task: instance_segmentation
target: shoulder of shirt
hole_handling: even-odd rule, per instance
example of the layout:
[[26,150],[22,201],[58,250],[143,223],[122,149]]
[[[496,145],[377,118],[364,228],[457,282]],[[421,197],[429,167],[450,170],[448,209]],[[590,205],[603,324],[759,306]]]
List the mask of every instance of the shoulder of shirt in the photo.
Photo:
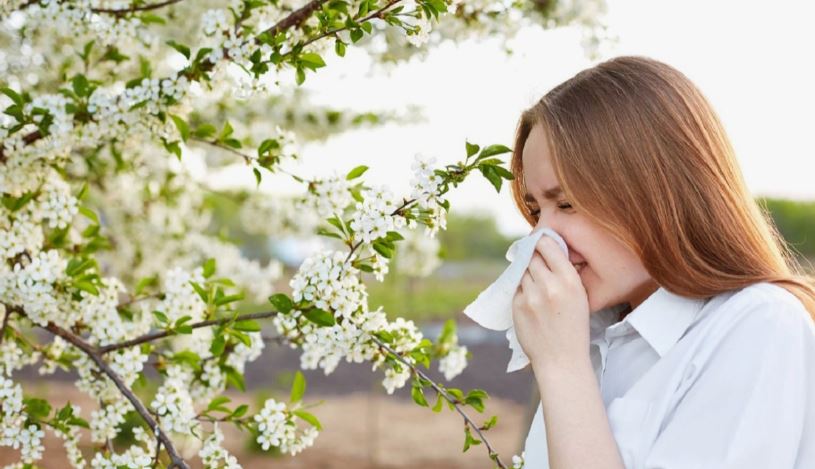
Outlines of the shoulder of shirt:
[[799,331],[803,328],[809,328],[815,337],[815,322],[803,303],[791,292],[780,286],[769,282],[764,281],[752,284],[733,292],[727,292],[728,297],[711,313],[718,315],[726,312],[721,319],[738,323],[746,322],[751,323],[759,327],[771,327]]

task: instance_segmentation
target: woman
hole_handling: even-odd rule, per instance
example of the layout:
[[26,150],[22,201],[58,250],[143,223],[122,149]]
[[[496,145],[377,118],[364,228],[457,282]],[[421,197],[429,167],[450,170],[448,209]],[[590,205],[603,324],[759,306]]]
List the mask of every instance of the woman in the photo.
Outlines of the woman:
[[622,56],[583,71],[551,90],[520,117],[512,160],[514,200],[532,227],[546,226],[561,234],[570,250],[567,257],[547,235],[542,237],[513,300],[513,317],[519,341],[531,362],[541,399],[525,445],[526,469],[619,468],[815,468],[815,286],[799,267],[762,207],[758,206],[746,188],[732,148],[719,119],[700,91],[679,71],[659,61],[639,56]]

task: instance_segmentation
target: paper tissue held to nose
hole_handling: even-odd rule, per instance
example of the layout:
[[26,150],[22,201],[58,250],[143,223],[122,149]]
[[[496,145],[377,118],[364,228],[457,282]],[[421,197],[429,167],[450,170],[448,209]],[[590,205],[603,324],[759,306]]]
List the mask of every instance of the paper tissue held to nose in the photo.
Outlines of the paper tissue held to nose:
[[558,233],[548,228],[542,228],[534,231],[525,237],[515,241],[509,246],[505,257],[511,263],[499,277],[483,291],[479,295],[476,299],[465,308],[463,312],[480,325],[488,329],[501,331],[506,330],[506,334],[512,354],[507,367],[507,373],[512,372],[523,368],[529,364],[529,359],[523,351],[515,333],[512,316],[512,301],[516,291],[535,251],[535,247],[541,236],[546,235],[554,239],[568,257],[568,249],[566,243]]

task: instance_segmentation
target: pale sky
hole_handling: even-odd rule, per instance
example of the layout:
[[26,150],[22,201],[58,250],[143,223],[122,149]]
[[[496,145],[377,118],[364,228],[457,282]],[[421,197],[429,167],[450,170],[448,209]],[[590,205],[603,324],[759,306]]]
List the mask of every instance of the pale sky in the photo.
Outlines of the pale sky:
[[[650,56],[678,68],[699,86],[721,117],[733,143],[752,194],[815,200],[815,144],[809,136],[815,131],[815,55],[811,46],[815,43],[815,2],[782,0],[777,2],[608,0],[608,24],[620,42],[603,57],[632,54]],[[495,41],[446,45],[435,50],[425,59],[400,67],[387,77],[366,76],[366,57],[350,47],[345,58],[325,57],[329,66],[308,77],[304,85],[315,91],[316,102],[359,110],[401,108],[410,103],[421,105],[428,120],[417,125],[393,125],[345,133],[322,144],[303,147],[303,167],[297,171],[306,175],[325,175],[335,170],[343,173],[361,163],[371,167],[365,176],[368,183],[389,185],[394,191],[407,193],[410,165],[416,152],[435,156],[440,164],[452,163],[464,157],[464,139],[480,144],[501,143],[511,147],[514,129],[521,111],[539,99],[547,90],[592,64],[581,51],[578,32],[567,28],[548,32],[534,29],[523,31],[514,42],[515,55],[506,58]],[[453,212],[484,211],[494,214],[501,231],[514,236],[527,233],[527,226],[513,206],[507,185],[499,196],[480,174],[474,174],[471,180],[453,191],[450,197]],[[218,178],[221,182],[243,180],[254,186],[253,176],[241,165]],[[271,191],[290,191],[296,186],[282,179],[266,178],[260,188]]]

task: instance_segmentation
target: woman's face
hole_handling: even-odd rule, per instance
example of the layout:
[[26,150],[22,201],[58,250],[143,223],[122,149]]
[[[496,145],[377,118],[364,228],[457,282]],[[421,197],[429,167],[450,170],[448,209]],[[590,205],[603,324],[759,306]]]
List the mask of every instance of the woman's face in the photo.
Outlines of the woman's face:
[[[547,227],[561,235],[567,244],[570,262],[578,267],[578,272],[588,296],[590,312],[595,312],[610,306],[627,303],[634,309],[658,287],[644,267],[635,253],[613,237],[608,231],[592,222],[586,216],[572,208],[564,193],[556,191],[559,183],[556,178],[542,125],[537,123],[532,129],[524,145],[522,156],[527,203],[537,220],[536,228]],[[581,262],[586,264],[580,269]]]

